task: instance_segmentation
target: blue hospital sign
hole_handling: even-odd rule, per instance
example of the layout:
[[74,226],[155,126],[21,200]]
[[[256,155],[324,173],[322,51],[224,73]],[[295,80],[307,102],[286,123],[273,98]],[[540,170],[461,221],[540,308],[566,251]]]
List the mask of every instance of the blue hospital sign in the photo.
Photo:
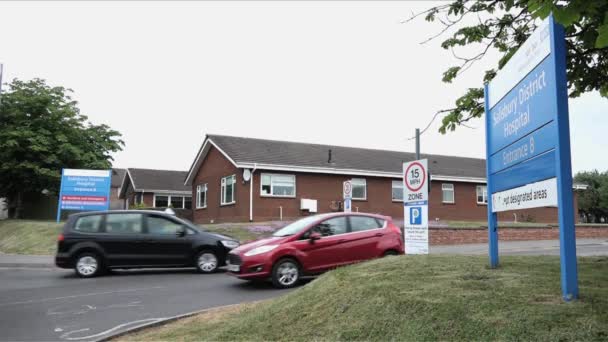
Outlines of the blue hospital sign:
[[62,169],[62,174],[59,201],[57,216],[57,221],[59,222],[61,210],[89,211],[108,210],[110,203],[111,170],[66,169]]
[[578,297],[574,224],[571,163],[570,150],[565,55],[565,42],[563,28],[554,22],[552,15],[542,22],[490,83],[485,85],[486,141],[486,161],[488,189],[491,199],[488,203],[489,249],[491,267],[497,267],[498,260],[497,212],[538,207],[557,206],[559,214],[563,297],[567,300]]

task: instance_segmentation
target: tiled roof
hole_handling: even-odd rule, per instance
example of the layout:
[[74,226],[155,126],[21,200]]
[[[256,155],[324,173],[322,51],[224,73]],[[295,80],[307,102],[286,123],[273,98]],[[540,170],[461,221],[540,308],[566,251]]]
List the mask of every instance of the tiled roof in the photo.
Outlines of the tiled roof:
[[[303,143],[217,135],[207,135],[208,138],[238,164],[245,163],[258,163],[291,166],[301,166],[321,168],[394,173],[401,173],[403,162],[415,160],[415,153],[383,150]],[[480,159],[428,154],[422,154],[421,158],[427,158],[431,174],[445,176],[480,178],[485,178],[485,159]],[[328,162],[329,150],[331,150],[331,162]]]
[[162,170],[133,168],[129,168],[128,171],[135,189],[140,190],[151,190],[174,191],[191,191],[190,187],[184,185],[184,180],[187,174],[187,171]]

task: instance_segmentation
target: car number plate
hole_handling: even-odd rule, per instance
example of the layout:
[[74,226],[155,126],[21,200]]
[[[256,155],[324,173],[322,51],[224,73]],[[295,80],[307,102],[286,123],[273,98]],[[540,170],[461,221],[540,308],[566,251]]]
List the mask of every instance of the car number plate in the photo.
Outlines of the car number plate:
[[229,264],[227,268],[228,268],[228,271],[233,272],[239,272],[240,270],[240,266],[238,265]]

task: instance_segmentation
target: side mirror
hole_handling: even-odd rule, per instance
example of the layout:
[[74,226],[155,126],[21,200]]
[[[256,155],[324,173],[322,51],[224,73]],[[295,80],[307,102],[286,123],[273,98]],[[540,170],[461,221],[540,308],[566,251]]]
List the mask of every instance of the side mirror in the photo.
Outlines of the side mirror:
[[311,243],[315,243],[313,242],[322,238],[321,234],[317,232],[313,232],[309,235],[309,239]]
[[180,226],[176,233],[177,236],[179,237],[183,237],[185,236],[187,232],[186,233],[186,228],[184,226]]

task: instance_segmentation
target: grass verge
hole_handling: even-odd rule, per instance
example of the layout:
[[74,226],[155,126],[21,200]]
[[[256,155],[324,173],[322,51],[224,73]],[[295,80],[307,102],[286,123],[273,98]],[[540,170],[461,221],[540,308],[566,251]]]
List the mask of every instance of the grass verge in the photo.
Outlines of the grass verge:
[[124,341],[183,341],[206,340],[210,341],[255,340],[404,340],[408,341],[441,340],[607,340],[608,334],[608,257],[579,258],[579,267],[581,300],[567,303],[561,300],[559,259],[555,257],[503,257],[501,268],[494,270],[487,269],[487,257],[443,256],[429,255],[386,258],[336,270],[322,276],[296,291],[272,300],[210,312],[119,338]]
[[21,220],[0,220],[0,252],[10,254],[50,255],[55,253],[57,237],[60,234],[63,223],[58,223],[51,221]]

